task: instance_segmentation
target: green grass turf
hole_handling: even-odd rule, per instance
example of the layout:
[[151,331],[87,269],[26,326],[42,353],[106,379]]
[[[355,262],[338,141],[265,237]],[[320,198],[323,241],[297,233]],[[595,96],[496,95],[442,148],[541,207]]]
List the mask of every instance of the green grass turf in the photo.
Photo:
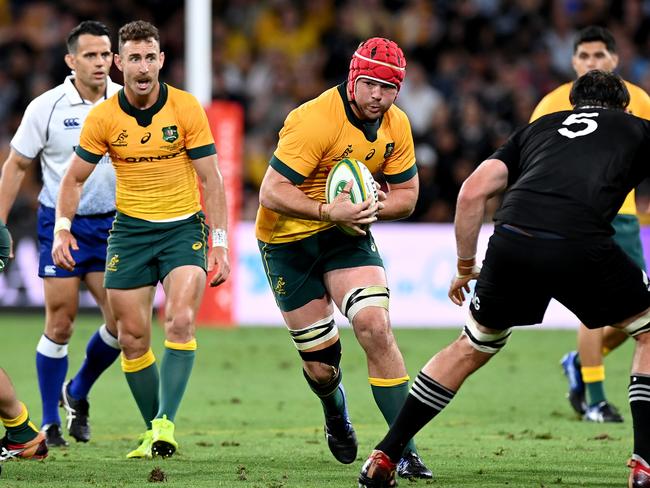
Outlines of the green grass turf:
[[[29,487],[149,487],[148,475],[157,466],[166,473],[168,487],[225,487],[268,488],[355,487],[358,470],[370,451],[386,432],[386,427],[372,400],[362,351],[347,327],[342,331],[344,350],[343,367],[351,414],[360,443],[358,462],[346,466],[338,464],[329,453],[323,437],[321,408],[302,378],[299,359],[283,328],[245,328],[229,330],[199,329],[198,336],[199,349],[193,375],[176,421],[180,450],[172,459],[136,460],[124,459],[144,425],[117,363],[98,382],[91,393],[91,419],[94,436],[89,444],[72,443],[68,449],[53,449],[45,462],[4,462],[0,488]],[[589,424],[577,420],[564,397],[566,386],[558,362],[563,353],[575,346],[575,332],[538,329],[514,333],[507,347],[488,365],[468,380],[451,405],[416,437],[422,457],[435,473],[435,481],[401,482],[400,486],[431,486],[437,488],[505,487],[528,488],[557,487],[624,487],[628,470],[624,465],[632,449],[631,421],[626,399],[632,344],[628,343],[606,359],[608,398],[621,408],[626,420],[624,424]],[[41,316],[0,316],[0,365],[10,373],[20,396],[30,406],[33,420],[38,423],[41,415],[35,372],[34,350],[42,329]],[[433,352],[437,351],[458,335],[457,329],[435,330],[396,329],[396,334],[412,378]],[[77,329],[70,346],[70,372],[79,368],[87,340],[99,322],[95,316],[80,316]],[[153,349],[161,358],[162,332],[156,326]]]

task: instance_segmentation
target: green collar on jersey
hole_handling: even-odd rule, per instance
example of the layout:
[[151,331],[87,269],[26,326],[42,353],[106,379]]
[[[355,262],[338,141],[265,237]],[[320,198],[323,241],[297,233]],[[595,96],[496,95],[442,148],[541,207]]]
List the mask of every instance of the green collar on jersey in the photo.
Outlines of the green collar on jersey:
[[160,81],[160,89],[158,98],[152,106],[146,109],[142,110],[135,107],[130,104],[123,88],[118,92],[118,99],[120,107],[126,114],[135,118],[139,126],[146,127],[151,124],[153,116],[160,111],[167,101],[168,95],[168,89],[166,84]]
[[377,138],[377,132],[383,120],[383,115],[378,119],[374,121],[361,121],[354,113],[351,106],[353,102],[349,102],[347,98],[346,83],[342,83],[336,87],[342,99],[347,117],[350,123],[362,131],[366,139],[370,142],[375,142]]

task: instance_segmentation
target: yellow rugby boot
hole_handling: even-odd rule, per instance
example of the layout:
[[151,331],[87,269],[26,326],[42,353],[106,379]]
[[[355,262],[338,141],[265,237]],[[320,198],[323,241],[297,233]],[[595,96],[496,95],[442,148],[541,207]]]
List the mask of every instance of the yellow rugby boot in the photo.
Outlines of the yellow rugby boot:
[[140,435],[138,439],[141,443],[137,448],[129,452],[126,456],[128,458],[152,458],[152,430],[147,430],[144,434]]
[[174,434],[175,427],[173,422],[167,419],[167,415],[163,415],[163,418],[157,418],[152,421],[152,454],[155,456],[168,457],[172,456],[178,447],[178,443],[175,441]]

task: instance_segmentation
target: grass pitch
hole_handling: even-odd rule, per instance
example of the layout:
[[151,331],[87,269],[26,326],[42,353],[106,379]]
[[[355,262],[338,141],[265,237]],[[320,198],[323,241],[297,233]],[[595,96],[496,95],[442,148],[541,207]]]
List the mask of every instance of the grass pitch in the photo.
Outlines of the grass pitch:
[[[299,358],[283,328],[244,328],[229,330],[200,329],[197,334],[199,348],[193,374],[176,422],[176,437],[181,447],[171,459],[127,460],[124,455],[136,445],[135,439],[145,428],[118,364],[113,365],[90,391],[92,439],[88,444],[71,443],[69,448],[53,449],[46,461],[4,462],[0,488],[47,487],[144,487],[159,482],[168,487],[285,488],[356,487],[356,476],[368,453],[386,432],[386,425],[372,400],[363,354],[348,327],[342,331],[344,379],[348,395],[350,412],[360,443],[358,462],[346,466],[338,464],[329,453],[323,436],[321,407],[302,379]],[[632,346],[629,342],[606,359],[608,397],[624,414],[625,424],[587,424],[576,419],[564,397],[566,384],[558,362],[563,353],[575,346],[575,332],[550,330],[541,328],[514,333],[505,349],[484,368],[469,379],[449,407],[419,434],[417,441],[422,457],[435,473],[433,481],[400,481],[400,486],[430,486],[436,488],[479,488],[625,487],[628,470],[624,465],[632,450],[631,420],[626,397]],[[35,370],[34,350],[42,330],[42,317],[0,315],[0,365],[9,372],[21,398],[30,406],[32,419],[38,424],[41,414]],[[396,329],[396,335],[412,378],[433,353],[458,336],[458,329],[436,330]],[[94,316],[81,316],[77,322],[77,330],[70,345],[70,373],[75,372],[81,363],[86,342],[100,321]],[[162,357],[162,333],[156,326],[153,346],[158,358]]]

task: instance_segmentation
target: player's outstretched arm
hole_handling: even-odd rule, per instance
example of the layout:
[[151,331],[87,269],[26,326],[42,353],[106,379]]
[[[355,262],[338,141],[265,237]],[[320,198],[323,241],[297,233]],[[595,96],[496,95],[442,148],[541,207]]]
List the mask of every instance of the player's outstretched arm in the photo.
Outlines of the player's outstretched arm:
[[217,155],[212,155],[199,159],[193,160],[192,163],[200,179],[203,191],[207,222],[211,230],[212,243],[208,256],[208,272],[216,271],[210,280],[210,286],[217,286],[226,281],[230,273],[230,267],[228,253],[227,230],[227,208],[223,178],[219,170]]
[[77,241],[70,232],[71,224],[79,204],[84,183],[97,165],[86,162],[76,154],[73,154],[71,161],[60,185],[56,207],[56,218],[54,230],[54,240],[52,250],[52,256],[54,263],[58,266],[70,271],[74,269],[75,263],[70,250],[78,250]]
[[[9,154],[2,167],[2,173],[0,177],[0,221],[7,223],[9,213],[14,203],[28,168],[32,160],[21,155],[11,148]],[[13,258],[13,241],[10,251],[10,257]]]
[[489,198],[505,190],[508,182],[508,171],[506,166],[501,160],[491,159],[483,162],[464,182],[458,196],[454,224],[456,237],[458,261],[456,277],[452,281],[448,295],[452,302],[460,306],[465,301],[465,292],[469,292],[469,281],[478,277],[480,269],[476,264],[476,254],[478,237],[485,213],[486,204]]

